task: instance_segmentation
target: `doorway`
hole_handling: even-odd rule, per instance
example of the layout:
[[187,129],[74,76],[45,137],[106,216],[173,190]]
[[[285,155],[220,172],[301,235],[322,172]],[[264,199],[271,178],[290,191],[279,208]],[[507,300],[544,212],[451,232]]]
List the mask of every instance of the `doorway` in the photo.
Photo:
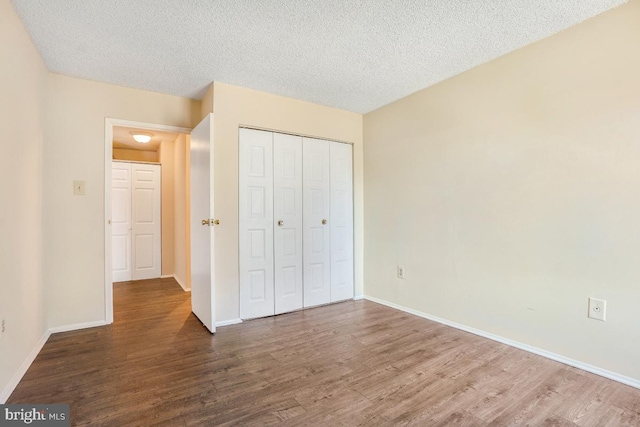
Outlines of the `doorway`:
[[[134,248],[127,254],[133,258],[139,255],[147,261],[155,259],[156,270],[147,274],[146,278],[174,278],[185,292],[190,290],[189,209],[189,146],[191,129],[107,118],[105,122],[105,316],[107,323],[113,323],[113,281],[125,277],[114,273],[114,266],[123,267],[123,248]],[[113,197],[114,161],[118,162],[122,169],[127,169],[125,165],[131,165],[129,171],[141,169],[144,175],[152,177],[154,167],[158,169],[158,186],[160,190],[160,204],[157,253],[145,253],[153,249],[151,233],[146,229],[146,235],[139,239],[138,254],[135,253],[135,241],[130,246],[126,241],[126,234],[116,238],[119,248],[114,244],[113,233],[121,224],[116,224],[116,216],[113,210],[114,206],[122,208],[122,202]],[[137,200],[134,195],[130,200],[141,202],[154,192],[145,191]],[[146,136],[137,141],[134,136]],[[118,258],[114,264],[114,249]],[[135,270],[135,263],[131,263],[131,268]],[[131,240],[135,238],[132,229]]]

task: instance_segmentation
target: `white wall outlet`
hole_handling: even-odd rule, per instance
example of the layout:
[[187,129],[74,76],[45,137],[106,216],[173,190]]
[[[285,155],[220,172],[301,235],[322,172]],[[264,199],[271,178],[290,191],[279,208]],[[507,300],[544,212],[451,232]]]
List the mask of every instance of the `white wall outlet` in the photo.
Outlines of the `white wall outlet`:
[[397,266],[397,277],[401,279],[405,279],[405,268],[402,266]]
[[588,310],[588,317],[594,319],[604,321],[606,320],[606,301],[601,299],[591,298],[590,296],[589,301]]
[[81,180],[76,180],[73,182],[74,186],[74,190],[73,194],[78,196],[82,196],[85,195],[85,182]]

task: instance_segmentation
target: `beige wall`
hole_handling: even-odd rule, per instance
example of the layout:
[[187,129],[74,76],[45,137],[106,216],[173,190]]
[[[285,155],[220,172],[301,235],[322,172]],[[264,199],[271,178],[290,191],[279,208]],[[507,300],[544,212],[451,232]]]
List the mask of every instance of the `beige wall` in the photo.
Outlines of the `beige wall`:
[[158,152],[161,165],[161,191],[162,255],[162,276],[172,276],[175,269],[174,262],[175,251],[174,244],[175,240],[174,207],[174,145],[173,141],[161,141]]
[[126,149],[122,149],[114,148],[112,156],[113,160],[136,161],[141,162],[160,162],[158,151],[149,151]]
[[190,236],[189,221],[190,217],[189,202],[189,135],[180,135],[174,143],[174,218],[175,222],[174,237],[174,256],[175,262],[174,275],[177,281],[186,289],[190,289],[191,278],[190,275]]
[[214,101],[214,84],[212,83],[209,87],[206,93],[201,102],[200,121],[209,113],[213,113]]
[[[482,330],[640,380],[640,267],[640,73],[640,2],[634,2],[366,115],[364,119],[365,159],[365,294]],[[607,299],[607,322],[587,319],[587,297]],[[398,263],[406,268],[406,280],[395,278]]]
[[47,70],[8,0],[0,0],[0,99],[0,143],[2,154],[0,158],[0,193],[1,197],[0,220],[1,235],[0,242],[0,320],[5,319],[6,330],[0,337],[0,403],[4,403],[10,390],[9,386],[19,368],[34,349],[46,330],[43,301],[42,253],[42,206],[43,104]]
[[[189,99],[104,84],[49,73],[48,80],[48,95],[44,153],[44,210],[47,214],[44,219],[44,272],[46,279],[49,327],[105,320],[104,286],[105,268],[104,239],[104,210],[105,118],[112,118],[190,128],[199,117],[201,103]],[[86,181],[85,196],[72,196],[72,182],[79,179]]]
[[356,294],[362,294],[363,231],[362,115],[225,84],[214,83],[214,167],[215,187],[214,191],[215,217],[221,221],[221,225],[216,227],[215,234],[216,321],[221,321],[239,318],[238,238],[238,132],[240,125],[354,143],[355,251],[355,264]]

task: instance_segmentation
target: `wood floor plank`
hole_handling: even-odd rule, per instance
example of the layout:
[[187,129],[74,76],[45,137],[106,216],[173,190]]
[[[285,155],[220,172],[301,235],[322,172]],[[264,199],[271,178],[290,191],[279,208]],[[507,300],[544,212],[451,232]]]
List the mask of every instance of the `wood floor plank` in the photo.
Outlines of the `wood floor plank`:
[[114,286],[114,324],[107,326],[52,335],[9,399],[8,403],[69,403],[73,426],[200,426],[204,425],[309,426],[489,426],[640,426],[640,391],[523,351],[368,301],[350,301],[222,327],[212,336],[190,312],[190,298],[172,278],[119,283]]

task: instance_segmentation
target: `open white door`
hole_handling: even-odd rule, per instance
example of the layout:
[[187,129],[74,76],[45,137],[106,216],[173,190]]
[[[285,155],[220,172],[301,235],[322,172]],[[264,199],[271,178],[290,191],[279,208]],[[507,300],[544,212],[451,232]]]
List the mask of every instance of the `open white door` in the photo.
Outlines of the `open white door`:
[[213,243],[213,217],[214,207],[212,190],[213,186],[213,165],[212,161],[213,139],[213,116],[210,114],[191,131],[190,160],[190,179],[191,263],[191,297],[192,311],[211,333],[215,333],[215,293],[213,269],[214,248]]

